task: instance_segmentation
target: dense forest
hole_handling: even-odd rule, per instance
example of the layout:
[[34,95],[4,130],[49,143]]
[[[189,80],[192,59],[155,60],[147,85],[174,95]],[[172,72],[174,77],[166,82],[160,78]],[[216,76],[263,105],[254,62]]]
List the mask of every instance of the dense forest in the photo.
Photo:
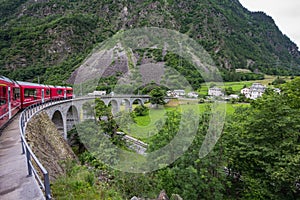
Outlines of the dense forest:
[[251,13],[247,10],[236,0],[203,0],[199,1],[163,0],[156,1],[146,0],[126,0],[122,1],[108,0],[102,1],[84,0],[39,0],[35,1],[29,0],[3,0],[0,6],[0,27],[0,74],[5,75],[13,79],[37,81],[38,77],[41,82],[55,84],[64,84],[71,74],[82,62],[97,44],[109,38],[119,31],[148,26],[166,28],[176,30],[191,37],[206,49],[224,75],[228,79],[227,73],[234,74],[236,69],[241,68],[249,69],[253,72],[281,75],[296,75],[300,73],[300,55],[297,47],[287,36],[283,35],[270,17],[260,12]]

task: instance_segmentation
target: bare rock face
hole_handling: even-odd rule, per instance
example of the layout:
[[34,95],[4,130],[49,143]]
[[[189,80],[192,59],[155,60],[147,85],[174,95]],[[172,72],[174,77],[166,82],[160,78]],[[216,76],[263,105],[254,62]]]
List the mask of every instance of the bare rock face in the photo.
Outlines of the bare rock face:
[[26,131],[26,137],[29,144],[34,153],[49,173],[50,177],[50,181],[56,179],[60,175],[65,174],[65,165],[64,161],[72,160],[76,159],[76,155],[75,155],[70,147],[64,139],[62,135],[58,132],[56,127],[50,119],[47,114],[42,112],[34,117],[28,124]]
[[129,58],[122,46],[117,45],[110,49],[106,50],[97,50],[88,57],[81,66],[74,71],[71,76],[66,82],[73,84],[78,84],[86,82],[90,80],[98,79],[102,77],[106,77],[115,75],[117,73],[126,73],[128,70],[128,63]]
[[169,200],[169,199],[165,191],[166,190],[162,190],[159,195],[157,199],[155,200]]
[[184,200],[177,194],[172,194],[171,199],[169,200]]
[[141,199],[135,196],[130,199],[131,200],[139,200]]

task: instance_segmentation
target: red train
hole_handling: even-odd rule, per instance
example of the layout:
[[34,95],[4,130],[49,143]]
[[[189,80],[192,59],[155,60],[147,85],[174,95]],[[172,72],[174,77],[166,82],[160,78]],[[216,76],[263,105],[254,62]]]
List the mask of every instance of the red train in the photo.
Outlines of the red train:
[[38,103],[42,103],[50,100],[61,99],[71,99],[73,96],[73,90],[71,87],[55,86],[51,86],[33,83],[28,82],[16,81],[11,80],[5,77],[0,75],[0,128],[13,116],[20,110],[25,108],[33,104]]

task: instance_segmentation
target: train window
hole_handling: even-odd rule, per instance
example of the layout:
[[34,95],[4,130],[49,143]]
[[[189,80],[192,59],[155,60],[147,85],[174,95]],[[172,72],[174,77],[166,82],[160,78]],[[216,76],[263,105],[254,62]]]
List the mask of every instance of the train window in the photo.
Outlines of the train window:
[[36,89],[27,89],[27,87],[24,91],[24,96],[27,97],[35,97],[36,99],[36,95],[37,93]]
[[57,94],[61,95],[62,94],[62,90],[57,90]]
[[50,89],[47,89],[46,91],[46,95],[49,96],[50,94]]
[[6,97],[6,92],[7,94],[6,87],[3,87],[2,85],[1,89],[2,87],[1,92],[1,96]]
[[67,90],[67,94],[72,94],[72,91],[71,90]]
[[0,105],[2,105],[6,104],[7,100],[6,87],[2,86],[0,86]]
[[13,100],[15,100],[20,99],[20,88],[13,88]]
[[6,104],[6,100],[1,98],[0,99],[0,106]]

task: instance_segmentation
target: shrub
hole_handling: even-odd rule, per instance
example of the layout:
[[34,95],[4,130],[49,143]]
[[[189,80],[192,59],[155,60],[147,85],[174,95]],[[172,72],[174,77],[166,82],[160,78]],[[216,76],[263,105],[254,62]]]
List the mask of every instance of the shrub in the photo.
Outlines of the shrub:
[[134,114],[137,116],[144,116],[148,115],[149,111],[149,108],[142,105],[137,106],[134,110]]

